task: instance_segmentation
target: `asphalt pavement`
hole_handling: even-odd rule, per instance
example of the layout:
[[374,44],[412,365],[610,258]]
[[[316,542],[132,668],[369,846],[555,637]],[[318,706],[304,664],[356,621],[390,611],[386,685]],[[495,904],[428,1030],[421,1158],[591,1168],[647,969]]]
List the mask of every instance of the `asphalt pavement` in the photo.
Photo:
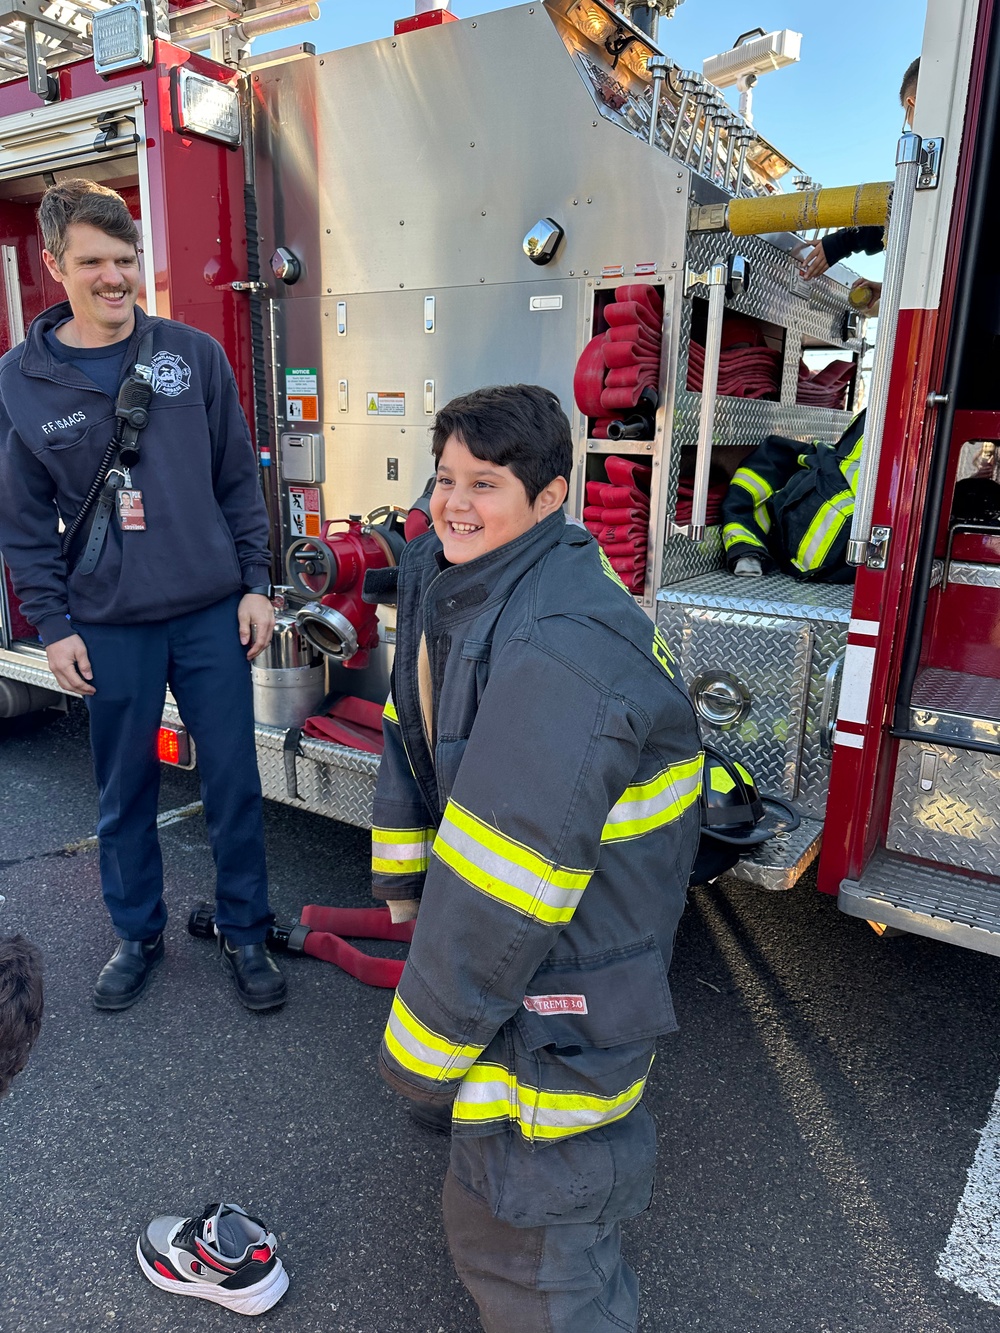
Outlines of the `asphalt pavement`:
[[[212,862],[201,815],[184,816],[162,830],[170,911],[166,959],[139,1005],[121,1014],[95,1012],[89,1001],[93,981],[114,943],[99,894],[98,857],[91,841],[96,813],[82,707],[44,725],[0,724],[0,932],[21,931],[38,943],[46,958],[46,1016],[31,1062],[0,1106],[0,1333],[117,1330],[132,1333],[195,1333],[236,1327],[241,1317],[211,1305],[157,1291],[140,1274],[133,1252],[138,1231],[156,1212],[193,1213],[221,1198],[242,1204],[274,1228],[292,1282],[286,1296],[258,1325],[273,1333],[476,1333],[479,1321],[449,1262],[438,1210],[448,1145],[415,1127],[377,1075],[375,1056],[391,997],[307,956],[284,960],[290,998],[282,1011],[254,1016],[240,1006],[210,944],[185,932],[189,907],[212,894]],[[641,1275],[645,1333],[1000,1333],[1000,1309],[935,1275],[1000,1078],[999,961],[915,937],[882,939],[807,886],[773,895],[730,881],[694,892],[680,928],[671,979],[681,1032],[662,1042],[646,1098],[660,1129],[658,1184],[653,1206],[627,1233],[626,1251]],[[366,833],[271,803],[266,818],[273,904],[280,922],[292,922],[303,904],[369,905]],[[198,800],[197,776],[166,769],[160,809],[181,812]]]

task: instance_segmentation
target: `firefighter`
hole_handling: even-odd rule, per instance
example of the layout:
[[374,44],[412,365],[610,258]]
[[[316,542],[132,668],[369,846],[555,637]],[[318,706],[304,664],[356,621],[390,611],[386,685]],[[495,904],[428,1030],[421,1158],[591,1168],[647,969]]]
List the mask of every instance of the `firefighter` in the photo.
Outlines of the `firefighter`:
[[[884,228],[877,226],[847,228],[836,231],[814,242],[803,259],[801,274],[805,279],[810,280],[826,272],[829,268],[853,254],[863,252],[869,255],[881,253],[884,247]],[[920,64],[919,56],[907,67],[900,89],[900,101],[904,111],[904,128],[912,129]]]
[[[97,980],[93,998],[98,1009],[122,1010],[139,999],[164,952],[163,875],[156,826],[159,771],[156,740],[168,683],[198,747],[204,809],[217,870],[217,922],[221,957],[245,1006],[263,1010],[283,1003],[286,984],[263,943],[270,923],[249,664],[270,640],[274,620],[269,588],[268,517],[260,492],[255,458],[230,367],[216,340],[174,321],[149,318],[135,305],[139,289],[138,232],[123,200],[111,189],[77,178],[47,189],[39,209],[45,267],[68,297],[33,320],[25,341],[0,359],[0,545],[26,616],[37,628],[59,687],[86,697],[100,801],[98,830],[103,895],[120,943]],[[63,554],[57,520],[72,525],[100,471],[116,427],[115,404],[124,380],[133,388],[153,385],[147,424],[134,438],[140,457],[128,467],[117,461],[78,537]]]
[[862,410],[835,444],[816,441],[808,443],[771,434],[745,458],[733,477],[722,506],[724,547],[728,569],[739,576],[759,576],[777,568],[798,578],[835,582],[852,582],[855,573],[845,559],[855,501],[857,473],[862,450],[865,414]]
[[396,654],[374,810],[373,883],[398,920],[420,915],[381,1047],[380,1067],[389,1085],[426,1111],[449,1109],[453,1143],[442,1203],[451,1254],[489,1333],[594,1333],[637,1328],[638,1285],[620,1250],[620,1223],[649,1207],[655,1128],[641,1100],[658,1036],[676,1029],[666,973],[699,835],[700,748],[693,710],[665,641],[628,594],[592,536],[563,515],[573,453],[570,426],[553,393],[533,385],[476,390],[440,411],[432,434],[437,481],[431,501],[433,531],[407,545],[399,569]]

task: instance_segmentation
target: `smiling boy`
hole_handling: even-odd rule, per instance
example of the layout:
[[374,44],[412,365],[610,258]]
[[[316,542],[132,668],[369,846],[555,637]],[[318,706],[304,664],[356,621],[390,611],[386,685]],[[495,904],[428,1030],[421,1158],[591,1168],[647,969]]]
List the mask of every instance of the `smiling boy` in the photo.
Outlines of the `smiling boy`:
[[583,528],[567,523],[563,510],[572,462],[571,429],[554,393],[521,385],[483,389],[451,402],[437,417],[432,440],[437,480],[430,504],[434,531],[407,546],[399,568],[396,656],[374,812],[372,881],[399,920],[420,913],[381,1049],[381,1071],[391,1086],[428,1112],[451,1109],[452,1151],[444,1194],[445,1225],[456,1268],[478,1304],[486,1333],[594,1333],[637,1328],[639,1284],[621,1256],[620,1222],[649,1206],[655,1129],[641,1100],[658,1035],[676,1029],[666,973],[698,838],[701,759],[693,711],[665,645]]

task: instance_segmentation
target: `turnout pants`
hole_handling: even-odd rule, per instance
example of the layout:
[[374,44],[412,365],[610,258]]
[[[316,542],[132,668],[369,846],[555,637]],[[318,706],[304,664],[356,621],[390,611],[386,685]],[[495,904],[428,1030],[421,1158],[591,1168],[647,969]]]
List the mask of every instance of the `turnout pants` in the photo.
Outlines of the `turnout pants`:
[[205,816],[217,874],[217,928],[235,945],[263,942],[273,917],[268,905],[261,790],[255,751],[251,678],[245,647],[240,643],[237,618],[238,594],[209,607],[167,620],[133,625],[72,624],[87,645],[96,693],[87,697],[92,750],[99,793],[98,835],[103,896],[117,934],[125,940],[146,940],[162,930],[168,917],[163,900],[163,866],[156,825],[160,777],[157,742],[167,684],[195,743]]
[[443,1194],[445,1228],[455,1268],[477,1303],[485,1333],[634,1333],[638,1326],[638,1280],[621,1255],[621,1221],[646,1211],[652,1194],[655,1132],[651,1118],[641,1102],[627,1117],[604,1128],[583,1132],[560,1143],[530,1149],[517,1131],[481,1138],[455,1137]]

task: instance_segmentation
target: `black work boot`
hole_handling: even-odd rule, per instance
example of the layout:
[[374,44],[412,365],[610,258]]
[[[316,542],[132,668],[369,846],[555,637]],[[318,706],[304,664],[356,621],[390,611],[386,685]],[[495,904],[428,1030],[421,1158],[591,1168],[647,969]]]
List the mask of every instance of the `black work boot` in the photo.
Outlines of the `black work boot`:
[[286,998],[286,983],[278,967],[264,943],[233,945],[220,933],[218,937],[223,965],[231,972],[239,999],[249,1009],[257,1011],[270,1009],[282,1005]]
[[99,975],[93,994],[93,1002],[96,1008],[107,1010],[122,1010],[131,1006],[146,989],[154,968],[164,957],[163,932],[145,941],[120,941],[114,953]]

